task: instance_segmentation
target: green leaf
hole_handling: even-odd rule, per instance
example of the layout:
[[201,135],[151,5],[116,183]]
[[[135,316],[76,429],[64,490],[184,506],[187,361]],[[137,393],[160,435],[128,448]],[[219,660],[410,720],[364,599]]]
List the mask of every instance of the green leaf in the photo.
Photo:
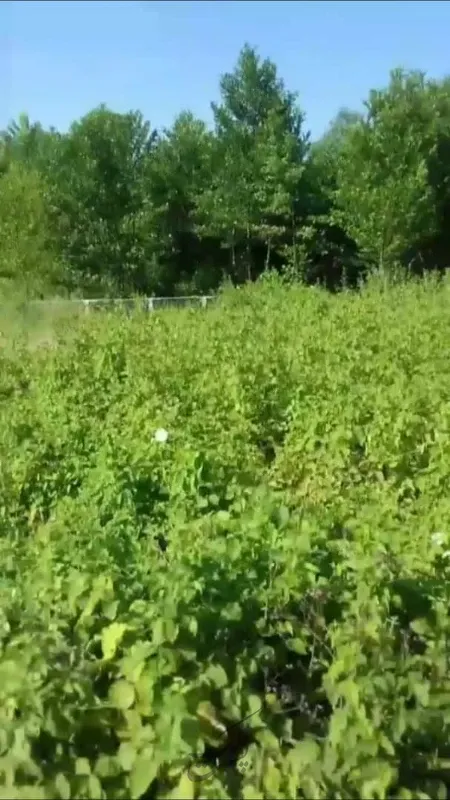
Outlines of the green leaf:
[[115,777],[119,774],[121,770],[116,758],[110,755],[105,755],[103,754],[98,757],[95,767],[95,774],[100,778],[110,778]]
[[156,647],[166,642],[173,643],[178,635],[178,628],[172,619],[167,619],[160,617],[152,624],[152,642]]
[[267,797],[278,797],[282,778],[281,773],[271,758],[266,758],[262,776],[262,781]]
[[183,742],[185,742],[191,756],[196,756],[202,754],[204,751],[204,741],[202,737],[201,724],[199,719],[186,717],[182,719],[180,730],[180,735]]
[[243,609],[239,603],[235,602],[236,603],[230,603],[221,610],[220,615],[222,618],[228,621],[240,621],[243,616]]
[[308,651],[308,647],[306,643],[300,638],[297,637],[292,639],[288,639],[286,643],[289,650],[290,650],[298,654],[305,655]]
[[205,673],[205,677],[212,685],[219,689],[225,688],[228,684],[228,678],[226,673],[223,667],[219,664],[211,664],[207,669]]
[[419,703],[424,707],[426,707],[429,705],[430,697],[430,689],[428,681],[415,681],[412,686],[412,690]]
[[410,626],[413,631],[419,635],[425,635],[429,633],[430,629],[428,621],[424,618],[417,618],[410,623]]
[[280,528],[285,526],[289,522],[290,516],[289,511],[287,507],[282,504],[274,513],[274,521]]
[[245,784],[242,789],[242,796],[243,800],[262,800],[262,795],[261,791],[256,786]]
[[189,776],[188,772],[183,772],[179,781],[177,785],[170,793],[169,797],[173,800],[194,800],[195,794],[195,785]]
[[71,790],[70,785],[66,777],[62,773],[58,773],[55,780],[55,787],[59,797],[63,800],[70,800],[71,796]]
[[260,730],[255,733],[255,739],[263,746],[264,750],[266,750],[278,752],[280,749],[280,743],[277,737],[267,728]]
[[106,660],[112,659],[116,653],[118,647],[128,627],[126,624],[114,622],[102,630],[101,637],[103,656]]
[[91,774],[88,779],[88,783],[89,797],[93,800],[99,800],[103,797],[103,793],[100,781],[96,775]]
[[259,713],[261,711],[263,704],[259,696],[254,694],[250,694],[246,699],[247,699],[248,712],[248,716]]
[[77,758],[75,764],[75,774],[81,776],[89,776],[91,773],[91,769],[89,761],[87,758]]
[[154,779],[156,778],[158,770],[154,756],[154,752],[152,748],[147,748],[137,756],[129,776],[129,789],[132,800],[138,800],[147,790]]
[[447,788],[445,784],[441,781],[437,781],[436,792],[436,796],[437,800],[447,800],[448,796]]
[[117,612],[119,603],[116,599],[105,604],[103,611],[104,616],[112,621],[115,619]]
[[320,757],[320,746],[312,739],[308,737],[296,743],[294,747],[290,752],[288,757],[290,762],[294,765],[299,772],[307,766],[316,763]]
[[115,708],[122,710],[128,710],[132,705],[135,698],[135,691],[133,686],[127,681],[122,679],[117,681],[110,687],[109,694],[110,701]]
[[125,772],[130,772],[135,761],[137,756],[137,752],[135,747],[129,742],[122,742],[119,747],[116,757],[120,765]]

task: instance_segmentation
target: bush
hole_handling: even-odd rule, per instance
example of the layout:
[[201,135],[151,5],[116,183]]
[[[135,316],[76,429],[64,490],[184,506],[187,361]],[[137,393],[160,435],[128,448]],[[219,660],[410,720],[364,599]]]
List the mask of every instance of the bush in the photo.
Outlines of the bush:
[[3,353],[0,375],[0,545],[3,569],[0,585],[0,733],[3,794],[8,797],[223,798],[427,798],[446,796],[450,708],[448,669],[450,547],[448,542],[450,462],[448,451],[450,365],[441,345],[449,331],[449,285],[411,285],[333,297],[306,288],[253,287],[225,297],[208,311],[180,310],[131,317],[107,313],[79,319],[71,336],[62,332],[56,349]]

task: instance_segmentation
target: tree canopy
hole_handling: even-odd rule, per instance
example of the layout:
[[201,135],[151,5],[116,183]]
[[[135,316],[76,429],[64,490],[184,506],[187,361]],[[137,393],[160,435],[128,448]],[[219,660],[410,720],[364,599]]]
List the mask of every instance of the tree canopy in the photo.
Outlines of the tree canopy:
[[158,131],[137,110],[121,115],[101,105],[74,122],[67,134],[45,128],[24,114],[0,134],[0,281],[25,286],[30,293],[55,289],[92,295],[144,293],[164,295],[213,292],[225,278],[237,283],[257,278],[265,269],[283,270],[309,282],[321,281],[330,287],[354,283],[373,266],[386,272],[400,266],[415,271],[448,267],[450,200],[450,79],[433,80],[416,71],[393,70],[386,87],[370,91],[362,113],[342,109],[319,141],[311,142],[306,119],[295,94],[287,89],[274,63],[245,44],[232,71],[219,79],[220,101],[212,103],[213,127],[182,110],[170,129]]

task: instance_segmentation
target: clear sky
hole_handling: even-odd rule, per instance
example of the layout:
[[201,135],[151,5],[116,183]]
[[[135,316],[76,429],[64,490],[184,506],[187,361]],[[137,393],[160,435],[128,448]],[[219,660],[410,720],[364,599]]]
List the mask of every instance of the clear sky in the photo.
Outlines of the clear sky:
[[298,92],[314,139],[322,133],[335,113],[343,106],[358,110],[369,89],[385,85],[390,69],[396,66],[422,69],[435,78],[450,73],[450,2],[446,0],[400,0],[300,1],[266,0],[219,0],[135,2],[131,0],[49,0],[0,0],[0,68],[3,85],[0,96],[0,129],[24,111],[47,126],[52,124],[63,131],[72,121],[103,102],[118,112],[139,108],[154,127],[168,127],[178,112],[186,108],[210,122],[210,101],[218,98],[219,75],[232,69],[244,42],[257,47],[260,54],[274,60],[289,89]]

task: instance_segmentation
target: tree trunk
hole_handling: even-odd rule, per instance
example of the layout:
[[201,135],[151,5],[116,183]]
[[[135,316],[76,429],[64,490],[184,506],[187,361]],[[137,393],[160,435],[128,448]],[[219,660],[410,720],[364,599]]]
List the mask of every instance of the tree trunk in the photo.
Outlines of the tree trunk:
[[268,271],[270,267],[271,246],[271,240],[269,237],[267,244],[267,248],[265,266],[265,271]]
[[250,283],[252,279],[251,258],[251,249],[250,232],[250,228],[248,224],[247,225],[247,279]]

